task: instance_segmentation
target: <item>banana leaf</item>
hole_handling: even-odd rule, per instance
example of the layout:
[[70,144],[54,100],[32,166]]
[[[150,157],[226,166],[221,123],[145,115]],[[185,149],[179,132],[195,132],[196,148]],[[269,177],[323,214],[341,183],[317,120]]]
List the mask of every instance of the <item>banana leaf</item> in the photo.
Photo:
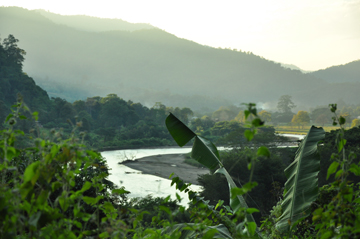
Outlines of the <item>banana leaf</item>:
[[[220,160],[220,156],[216,147],[212,142],[204,138],[197,135],[190,129],[172,114],[170,113],[165,122],[168,130],[174,139],[180,147],[184,146],[187,143],[192,139],[195,138],[191,154],[191,157],[210,169],[214,169],[219,166],[220,168],[215,172],[225,175],[226,179],[227,179],[230,191],[230,198],[232,198],[231,191],[232,188],[236,187],[236,185],[227,171],[223,166]],[[247,204],[242,196],[237,196],[230,201],[230,205],[233,211],[236,212],[241,208],[248,208]],[[249,213],[246,218],[248,222],[255,222],[254,217]]]
[[191,154],[191,157],[210,169],[215,169],[218,165],[222,165],[219,159],[219,154],[217,149],[215,145],[210,141],[204,138],[197,135],[190,129],[172,114],[170,113],[165,122],[168,130],[176,142],[180,147],[184,146],[187,143],[194,138],[195,138]]
[[308,216],[310,212],[309,209],[312,202],[315,201],[318,195],[318,174],[320,170],[320,157],[317,150],[317,145],[320,140],[324,139],[325,135],[325,131],[320,127],[318,128],[312,125],[307,135],[300,144],[295,156],[294,161],[284,170],[285,174],[288,179],[285,184],[286,193],[281,206],[283,212],[276,225],[276,228],[281,231],[289,231],[296,221],[297,221]]

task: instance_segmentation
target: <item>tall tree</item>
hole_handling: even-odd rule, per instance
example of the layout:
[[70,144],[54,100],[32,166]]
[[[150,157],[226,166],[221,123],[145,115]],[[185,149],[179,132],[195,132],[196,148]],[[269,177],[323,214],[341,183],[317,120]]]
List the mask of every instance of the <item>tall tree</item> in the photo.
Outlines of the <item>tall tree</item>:
[[13,67],[16,69],[22,69],[22,64],[25,58],[24,57],[25,53],[26,54],[25,50],[21,49],[17,46],[17,42],[19,42],[19,40],[14,37],[14,36],[10,34],[7,38],[5,38],[3,42],[3,46],[5,51],[8,66]]
[[292,96],[288,95],[282,95],[279,100],[277,107],[280,112],[285,113],[291,113],[292,108],[295,108],[296,106],[292,101]]
[[304,111],[298,111],[298,113],[297,114],[293,116],[293,118],[291,122],[299,126],[299,129],[301,125],[303,127],[305,124],[310,123],[310,117],[308,112]]

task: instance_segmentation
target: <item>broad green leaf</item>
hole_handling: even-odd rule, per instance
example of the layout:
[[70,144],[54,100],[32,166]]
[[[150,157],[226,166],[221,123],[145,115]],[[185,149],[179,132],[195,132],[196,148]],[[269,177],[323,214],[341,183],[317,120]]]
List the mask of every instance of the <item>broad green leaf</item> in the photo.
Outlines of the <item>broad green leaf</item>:
[[332,231],[328,231],[323,234],[322,235],[320,239],[326,239],[332,237],[333,232]]
[[58,152],[60,149],[60,147],[58,145],[54,144],[51,148],[51,156],[54,157],[55,157],[55,156]]
[[357,176],[360,176],[360,167],[357,165],[353,163],[354,164],[351,164],[349,171],[353,173]]
[[254,235],[256,231],[256,228],[257,226],[255,222],[248,222],[246,225],[247,228],[249,233],[250,233],[251,236],[255,236]]
[[25,170],[24,175],[24,184],[31,181],[32,185],[35,185],[35,181],[36,182],[39,175],[40,174],[36,173],[37,169],[39,166],[41,162],[40,161],[36,161],[28,166]]
[[336,179],[340,177],[341,175],[342,177],[343,171],[341,168],[340,171],[339,169],[335,175],[335,177]]
[[[248,206],[244,198],[240,195],[233,196],[233,192],[232,190],[237,187],[235,183],[225,168],[221,167],[214,173],[219,173],[223,174],[226,178],[228,183],[230,194],[230,205],[232,209],[234,212],[235,213],[241,208],[246,208],[247,210]],[[247,214],[246,217],[247,221],[250,222],[256,222],[251,214]]]
[[339,163],[335,161],[335,162],[332,163],[329,167],[327,173],[327,179],[329,178],[331,174],[335,173],[339,165]]
[[342,125],[346,123],[346,119],[342,116],[340,116],[339,119],[339,124]]
[[249,214],[251,214],[256,212],[260,212],[258,209],[254,208],[249,208],[245,211]]
[[7,147],[7,154],[6,156],[8,160],[10,160],[15,157],[16,157],[16,149],[13,147],[9,147],[11,146]]
[[11,114],[10,114],[6,117],[5,122],[6,122],[15,115]]
[[37,204],[39,205],[43,205],[47,203],[47,200],[49,195],[49,191],[47,190],[42,190],[40,194],[37,199]]
[[251,112],[249,110],[245,110],[244,112],[245,118],[246,120],[248,118]]
[[250,141],[253,139],[254,135],[254,133],[250,130],[245,130],[244,135],[247,140]]
[[172,114],[170,113],[165,122],[167,128],[173,138],[180,147],[184,146],[187,143],[193,138],[197,135],[191,130],[183,123]]
[[264,146],[263,146],[259,147],[259,148],[257,152],[257,155],[260,156],[264,156],[269,158],[270,156],[270,152],[268,148]]
[[276,225],[277,229],[281,231],[288,231],[290,228],[296,221],[309,215],[309,208],[311,204],[318,197],[318,175],[320,168],[320,159],[317,149],[318,141],[322,140],[325,136],[325,132],[323,129],[312,126],[307,135],[300,144],[295,156],[294,161],[284,170],[285,174],[288,179],[285,185],[286,193],[282,205],[283,214],[279,218],[279,220]]
[[38,112],[33,112],[32,114],[35,121],[39,120],[38,119]]
[[60,206],[63,211],[66,211],[68,207],[67,199],[63,196],[60,196],[58,201],[59,201]]
[[84,202],[91,205],[96,204],[96,198],[85,196],[83,198]]
[[119,188],[121,189],[114,189],[113,188],[112,193],[120,195],[125,194],[131,193],[123,188]]
[[219,159],[220,157],[217,149],[215,145],[210,141],[206,139],[196,135],[191,154],[191,157],[210,169],[215,169],[218,165],[222,165]]
[[109,238],[110,236],[108,232],[106,231],[104,232],[100,234],[99,233],[99,238]]
[[338,152],[340,153],[345,145],[347,141],[345,140],[347,139],[341,139],[338,144]]
[[90,205],[92,205],[96,204],[99,200],[103,198],[103,196],[97,196],[96,198],[85,196],[82,198],[85,202],[86,203]]
[[259,127],[263,125],[264,125],[264,124],[263,120],[262,122],[260,118],[256,118],[252,121],[252,125],[255,127]]

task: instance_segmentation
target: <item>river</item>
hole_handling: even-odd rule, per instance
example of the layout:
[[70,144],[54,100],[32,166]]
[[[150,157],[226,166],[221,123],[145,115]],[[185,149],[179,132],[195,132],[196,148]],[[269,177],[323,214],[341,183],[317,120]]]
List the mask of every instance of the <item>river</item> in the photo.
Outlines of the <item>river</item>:
[[[154,197],[166,197],[170,194],[172,199],[176,198],[175,193],[177,193],[183,198],[182,205],[186,205],[189,202],[187,194],[181,192],[170,186],[172,180],[161,178],[156,176],[144,174],[137,170],[132,169],[124,165],[118,163],[128,159],[132,160],[148,156],[168,154],[185,154],[191,152],[191,147],[175,147],[173,148],[165,148],[143,149],[131,149],[107,151],[101,152],[101,155],[105,158],[110,169],[110,173],[109,180],[119,186],[124,186],[126,190],[130,191],[129,197],[143,197],[150,194]],[[296,137],[300,139],[304,138],[304,135],[297,135],[283,134],[283,136],[290,137]],[[191,189],[195,191],[201,191],[201,186],[196,185],[192,185]],[[219,149],[223,149],[221,146]]]
[[[124,186],[126,190],[130,191],[129,197],[143,197],[150,194],[154,197],[166,197],[170,194],[172,199],[176,199],[176,192],[183,198],[181,204],[185,206],[189,202],[187,194],[181,192],[170,186],[172,180],[158,177],[153,175],[141,174],[141,171],[135,170],[118,163],[128,159],[136,159],[148,156],[163,154],[183,154],[191,152],[191,147],[181,148],[179,147],[173,148],[138,149],[134,149],[118,150],[101,152],[101,154],[106,160],[111,170],[110,173],[109,180],[119,186]],[[197,185],[191,185],[191,189],[195,191],[200,191],[201,187]]]

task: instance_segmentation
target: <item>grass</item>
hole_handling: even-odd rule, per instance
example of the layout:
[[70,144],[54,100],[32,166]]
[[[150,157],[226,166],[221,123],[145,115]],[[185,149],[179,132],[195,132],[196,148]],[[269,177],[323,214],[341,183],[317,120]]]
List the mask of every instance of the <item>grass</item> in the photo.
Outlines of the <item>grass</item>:
[[[275,127],[275,129],[277,133],[290,134],[299,134],[306,135],[309,130],[311,126],[309,125],[307,125],[299,129],[299,127],[298,126],[286,125],[279,125]],[[337,130],[338,128],[338,126],[326,125],[322,128],[327,132],[329,132],[333,130]]]

